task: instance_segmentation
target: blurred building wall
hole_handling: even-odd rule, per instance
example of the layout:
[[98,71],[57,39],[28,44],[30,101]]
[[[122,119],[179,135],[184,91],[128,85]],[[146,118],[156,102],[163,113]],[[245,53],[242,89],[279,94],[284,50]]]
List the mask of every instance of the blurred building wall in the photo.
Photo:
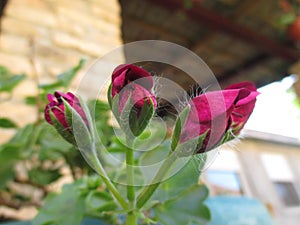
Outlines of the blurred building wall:
[[[121,26],[120,7],[117,0],[17,0],[9,0],[6,5],[1,20],[0,47],[0,65],[7,67],[12,73],[25,73],[29,78],[17,87],[12,98],[7,101],[0,101],[0,117],[11,117],[17,124],[21,126],[35,119],[36,112],[30,107],[26,106],[23,102],[23,96],[34,95],[37,91],[37,86],[36,82],[43,83],[47,83],[55,80],[55,76],[76,65],[82,57],[87,59],[86,68],[97,58],[102,56],[118,46],[122,45],[121,32]],[[0,140],[6,140],[12,133],[6,130],[0,130],[1,134]]]

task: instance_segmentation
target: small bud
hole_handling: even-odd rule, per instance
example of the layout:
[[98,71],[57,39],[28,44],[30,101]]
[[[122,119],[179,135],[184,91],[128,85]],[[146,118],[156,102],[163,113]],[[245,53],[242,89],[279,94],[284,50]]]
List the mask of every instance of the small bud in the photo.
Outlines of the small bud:
[[[69,92],[65,94],[60,92],[55,92],[54,95],[50,94],[47,95],[49,102],[46,106],[44,111],[45,119],[49,124],[53,125],[60,134],[64,138],[69,142],[74,145],[76,145],[76,141],[74,137],[73,126],[72,127],[73,121],[73,114],[76,113],[77,115],[76,121],[79,121],[85,129],[86,131],[89,127],[87,117],[82,107],[81,107],[79,99],[73,94]],[[77,127],[79,127],[77,122]]]
[[156,99],[152,92],[153,83],[153,79],[150,73],[143,69],[137,66],[130,64],[124,64],[119,66],[113,71],[112,78],[112,82],[111,86],[109,90],[108,97],[112,110],[124,132],[128,134],[132,132],[133,136],[139,136],[143,131],[146,127],[153,116],[157,105]]

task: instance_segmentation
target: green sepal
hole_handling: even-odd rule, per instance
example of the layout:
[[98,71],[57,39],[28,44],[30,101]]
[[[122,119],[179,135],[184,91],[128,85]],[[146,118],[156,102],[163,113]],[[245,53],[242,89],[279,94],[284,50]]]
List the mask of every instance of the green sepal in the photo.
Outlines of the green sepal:
[[93,138],[87,125],[81,116],[66,100],[62,98],[62,100],[64,103],[65,110],[65,114],[67,122],[68,123],[72,130],[73,137],[76,142],[76,146],[80,149],[84,149],[88,148],[92,145],[93,141]]
[[50,116],[51,120],[53,123],[53,125],[59,134],[67,141],[73,145],[76,146],[76,141],[71,131],[69,130],[59,123],[59,122],[52,111],[50,109]]
[[113,113],[115,117],[119,124],[120,124],[120,120],[119,107],[119,94],[116,94],[112,100],[111,103],[112,104],[111,107]]
[[107,96],[108,102],[110,106],[111,110],[112,108],[112,84],[110,84],[107,92]]
[[185,124],[191,108],[189,104],[187,107],[183,109],[183,110],[179,115],[176,121],[176,122],[172,137],[171,149],[173,152],[176,148],[178,144],[182,130]]
[[142,109],[139,115],[137,115],[137,113],[135,110],[131,110],[130,115],[130,127],[132,132],[136,137],[140,135],[145,129],[149,123],[152,118],[154,114],[154,104],[152,100],[151,98],[150,100],[150,105],[147,98],[144,102]]
[[[128,97],[127,101],[119,117],[120,121],[119,123],[122,130],[123,130],[126,135],[130,135],[129,137],[131,136],[130,134],[132,133],[130,124],[130,120],[132,120],[132,118],[130,118],[131,114],[131,112],[133,109],[133,105],[131,101],[131,97],[132,95],[131,93]],[[119,103],[120,99],[119,98],[118,105],[119,107],[120,101]],[[119,108],[118,109],[119,111]]]
[[[145,100],[142,108],[139,114],[140,115],[138,115],[133,103],[132,104],[131,98],[132,94],[129,95],[126,103],[121,113],[119,113],[120,109],[119,108],[119,103],[120,99],[119,98],[119,94],[116,94],[112,100],[111,103],[111,107],[112,111],[116,118],[121,128],[128,138],[133,138],[139,136],[145,129],[154,115],[154,104],[152,100],[150,98],[150,105],[147,98],[146,100]],[[108,96],[110,96],[109,93]]]
[[180,157],[185,157],[193,155],[197,153],[197,152],[201,147],[207,135],[208,131],[208,129],[206,132],[199,136],[183,143],[178,145],[175,150],[177,156]]
[[235,125],[230,126],[235,128],[231,128],[227,130],[222,139],[220,143],[220,145],[230,141],[236,138],[237,138],[238,134],[236,136],[236,133],[239,133],[241,129],[244,124],[243,123],[235,127],[233,126]]

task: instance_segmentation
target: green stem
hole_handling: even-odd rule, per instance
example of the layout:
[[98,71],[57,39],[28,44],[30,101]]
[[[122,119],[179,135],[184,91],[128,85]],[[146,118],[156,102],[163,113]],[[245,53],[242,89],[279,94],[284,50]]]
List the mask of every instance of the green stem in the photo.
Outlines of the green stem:
[[127,173],[127,198],[129,202],[131,209],[134,209],[135,205],[135,197],[134,180],[134,153],[133,149],[129,148],[127,148],[126,155],[126,163],[127,169],[126,167]]
[[113,195],[115,198],[120,204],[123,208],[123,209],[127,209],[129,208],[128,204],[123,198],[118,191],[114,185],[107,177],[107,175],[104,169],[100,163],[97,159],[96,155],[95,157],[91,157],[96,171],[101,175],[103,181],[108,189]]
[[137,225],[138,218],[135,212],[133,211],[127,213],[126,224],[124,225]]
[[145,187],[138,197],[137,199],[137,203],[136,205],[138,209],[141,209],[144,205],[150,198],[158,187],[166,174],[169,170],[171,166],[177,158],[176,154],[173,151],[164,162],[159,169],[159,170],[154,178],[151,182],[152,184],[149,185]]

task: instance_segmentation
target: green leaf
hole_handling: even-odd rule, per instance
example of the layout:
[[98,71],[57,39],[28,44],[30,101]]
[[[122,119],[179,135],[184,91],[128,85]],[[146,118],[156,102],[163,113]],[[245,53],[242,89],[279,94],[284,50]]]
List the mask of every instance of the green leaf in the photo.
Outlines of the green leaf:
[[39,85],[39,88],[44,90],[45,91],[49,92],[51,90],[56,89],[62,87],[68,87],[78,72],[83,66],[85,64],[85,60],[83,59],[81,59],[77,65],[69,70],[57,76],[57,81],[51,84],[43,84]]
[[1,188],[5,187],[8,181],[13,180],[15,175],[14,172],[14,166],[18,156],[13,155],[15,154],[18,155],[19,153],[19,148],[14,146],[7,146],[7,144],[4,148],[4,146],[1,146],[0,157],[0,178],[1,176],[0,183],[0,188]]
[[0,127],[3,128],[17,128],[17,126],[14,122],[7,118],[0,118]]
[[[18,159],[24,159],[29,157],[33,152],[33,148],[37,140],[37,136],[39,135],[39,131],[38,126],[37,126],[33,124],[29,124],[24,127],[19,129],[18,130],[17,132],[10,141],[5,144],[5,146],[13,146],[14,148],[18,148],[18,154],[15,153],[14,157]],[[30,137],[32,138],[27,138]]]
[[294,13],[285,13],[285,14],[280,17],[279,16],[278,24],[282,26],[286,26],[290,24],[295,21],[297,15]]
[[207,198],[208,194],[208,190],[206,186],[202,185],[195,185],[187,189],[183,194],[179,195],[177,199],[170,200],[158,205],[154,208],[155,219],[164,225],[184,225],[197,224],[202,225],[206,224],[210,221],[211,217],[210,212],[207,206],[202,202]]
[[199,177],[201,173],[203,167],[205,163],[205,157],[201,158],[200,159],[197,155],[193,156],[189,159],[179,161],[178,163],[185,163],[185,165],[174,175],[167,180],[161,183],[159,187],[156,191],[152,198],[153,200],[157,200],[161,202],[167,201],[168,200],[177,198],[179,194],[180,194],[186,190],[191,186],[195,185],[199,183]]
[[193,4],[193,0],[184,0],[184,9],[189,10],[192,8]]
[[34,125],[28,125],[24,127],[19,129],[12,139],[5,143],[0,146],[0,188],[4,187],[8,181],[13,179],[15,175],[14,170],[15,164],[20,160],[26,159],[32,154],[33,146],[36,141],[36,136],[35,134],[39,132]]
[[62,193],[58,194],[53,193],[48,195],[44,201],[44,204],[40,210],[37,216],[32,220],[32,225],[44,225],[48,224],[65,225],[79,225],[84,217],[85,209],[85,196],[81,194],[80,189],[79,191],[78,186],[81,181],[77,181],[77,183],[66,185],[63,188]]
[[171,147],[172,151],[174,151],[178,144],[182,130],[185,124],[189,114],[190,110],[190,106],[188,105],[179,115],[177,120],[175,126],[172,137],[172,142]]
[[34,183],[42,185],[46,185],[51,183],[55,181],[59,178],[61,177],[61,175],[58,169],[50,170],[45,170],[41,168],[35,168],[31,170],[30,170],[28,174],[31,181],[32,180]]
[[25,97],[25,103],[28,105],[36,105],[37,103],[37,97],[33,96],[29,96]]
[[11,92],[21,81],[25,79],[26,76],[24,75],[15,75],[11,76],[7,76],[9,77],[3,76],[5,77],[0,77],[0,92]]
[[63,84],[65,86],[69,86],[69,85],[74,78],[75,76],[84,65],[86,61],[85,59],[81,59],[77,65],[69,70],[59,75],[58,74],[57,80]]
[[38,152],[38,156],[40,161],[49,160],[56,160],[64,156],[72,154],[71,152],[74,151],[71,144],[65,140],[59,135],[57,135],[57,132],[55,128],[49,124],[45,122],[40,124],[40,133],[38,137],[37,144],[38,145],[40,146],[40,150]]
[[9,72],[6,67],[0,65],[0,79],[3,79],[4,77],[8,77],[10,73]]
[[100,192],[96,190],[93,190],[92,192],[91,190],[85,200],[86,207],[86,211],[89,215],[93,215],[98,216],[102,213],[107,211],[111,211],[117,208],[117,206],[110,194],[106,192]]
[[[82,178],[77,180],[73,183],[69,184],[63,186],[61,193],[57,194],[51,193],[47,196],[42,207],[41,207],[37,216],[32,220],[32,225],[44,225],[48,224],[63,225],[78,225],[82,222],[83,218],[87,216],[91,216],[96,218],[107,219],[112,219],[103,212],[115,209],[115,205],[114,200],[109,193],[105,190],[99,192],[99,186],[95,185],[99,184],[100,178],[97,176],[92,176],[88,177],[86,176]],[[116,224],[115,222],[110,224]]]

